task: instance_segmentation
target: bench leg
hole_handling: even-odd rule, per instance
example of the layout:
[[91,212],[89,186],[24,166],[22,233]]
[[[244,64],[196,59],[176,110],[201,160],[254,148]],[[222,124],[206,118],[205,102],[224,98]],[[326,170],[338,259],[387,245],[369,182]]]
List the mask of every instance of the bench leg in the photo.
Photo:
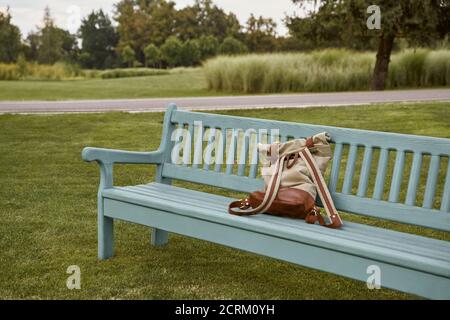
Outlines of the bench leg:
[[113,256],[114,252],[114,245],[113,222],[113,218],[103,216],[103,199],[99,196],[98,207],[98,258],[101,260],[107,259]]
[[151,245],[155,246],[159,246],[164,245],[168,243],[168,233],[167,231],[155,228],[152,228],[151,235]]

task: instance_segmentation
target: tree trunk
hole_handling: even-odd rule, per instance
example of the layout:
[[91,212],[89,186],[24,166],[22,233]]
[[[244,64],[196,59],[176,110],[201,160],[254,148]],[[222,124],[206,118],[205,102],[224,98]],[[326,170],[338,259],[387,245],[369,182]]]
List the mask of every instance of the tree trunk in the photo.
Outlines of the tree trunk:
[[376,59],[376,62],[373,75],[372,90],[384,90],[386,81],[387,80],[389,63],[394,40],[394,35],[382,35],[380,38]]

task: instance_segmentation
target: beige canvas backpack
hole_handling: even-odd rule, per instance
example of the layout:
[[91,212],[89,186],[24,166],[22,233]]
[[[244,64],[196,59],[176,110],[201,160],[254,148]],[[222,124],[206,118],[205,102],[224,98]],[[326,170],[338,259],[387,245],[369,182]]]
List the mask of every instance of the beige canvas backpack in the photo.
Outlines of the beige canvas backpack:
[[[317,221],[322,225],[336,229],[342,225],[342,221],[334,205],[333,201],[323,178],[324,173],[331,158],[330,136],[326,132],[304,139],[296,139],[284,143],[262,144],[258,145],[259,156],[262,163],[261,172],[265,185],[265,190],[252,192],[247,198],[232,202],[229,206],[229,213],[236,215],[252,215],[260,213],[264,213],[305,219],[309,224]],[[315,204],[316,195],[319,195],[330,222],[326,223],[320,213],[320,209]]]

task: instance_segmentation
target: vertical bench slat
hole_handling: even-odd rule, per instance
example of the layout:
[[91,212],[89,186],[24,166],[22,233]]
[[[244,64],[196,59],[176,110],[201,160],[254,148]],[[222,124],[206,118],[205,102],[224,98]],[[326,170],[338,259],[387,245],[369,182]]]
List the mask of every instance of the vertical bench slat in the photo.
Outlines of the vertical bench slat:
[[352,190],[353,179],[355,170],[355,166],[357,155],[357,145],[352,144],[350,147],[348,159],[344,178],[343,188],[342,193],[347,194],[351,194]]
[[262,137],[263,133],[264,132],[260,131],[255,135],[255,140],[252,148],[251,155],[251,163],[249,173],[249,177],[254,178],[256,178],[258,171],[259,156],[257,147],[258,143],[262,142]]
[[195,138],[194,145],[194,151],[193,168],[198,168],[201,162],[202,157],[203,141],[203,125],[202,127],[201,125],[197,127],[197,134]]
[[226,163],[226,174],[232,175],[231,174],[233,173],[233,169],[235,158],[237,147],[237,136],[236,134],[237,130],[232,130],[230,137],[230,141],[229,146],[227,152]]
[[191,160],[191,154],[192,144],[194,136],[194,128],[193,123],[189,123],[188,125],[188,129],[186,133],[185,142],[183,152],[183,164],[184,166],[188,166],[190,164]]
[[270,143],[274,143],[278,141],[277,140],[276,130],[271,130],[267,132],[270,132]]
[[424,198],[423,207],[429,209],[433,208],[439,173],[440,157],[437,155],[432,155],[430,161],[426,186]]
[[361,197],[365,197],[367,192],[368,184],[370,176],[370,172],[372,160],[372,156],[373,152],[372,146],[368,145],[365,148],[364,156],[362,165],[361,170],[359,182],[357,195]]
[[226,147],[226,131],[224,128],[220,128],[219,135],[219,140],[217,145],[216,154],[215,168],[215,172],[221,172],[223,163],[224,163],[224,150]]
[[249,135],[244,133],[244,134],[242,138],[242,142],[240,150],[238,168],[238,175],[242,177],[245,173],[245,169],[247,161],[248,156],[249,142]]
[[386,176],[386,174],[388,162],[389,153],[387,149],[381,149],[378,163],[377,172],[374,190],[373,197],[373,198],[377,200],[381,200],[383,194]]
[[446,212],[450,212],[450,156],[448,159],[448,166],[446,176],[445,184],[442,196],[442,198],[440,210]]
[[[174,164],[179,164],[180,160],[180,141],[183,141],[183,135],[184,131],[180,130],[176,130],[174,134],[174,142],[176,146],[177,149],[174,148],[173,151],[177,150],[179,151],[174,154],[172,154],[170,155],[174,158],[170,160],[172,160]],[[181,123],[176,123],[175,126],[176,129],[182,129],[183,124]],[[184,150],[183,148],[183,152],[184,154]]]
[[207,145],[205,149],[205,158],[203,170],[210,170],[212,155],[211,149],[214,149],[214,147],[211,148],[211,144],[216,142],[215,141],[216,129],[214,128],[209,128],[208,136],[207,141]]
[[340,165],[342,156],[343,146],[341,143],[336,143],[335,145],[332,165],[329,183],[329,188],[330,192],[336,192],[337,186],[337,185],[339,178]]
[[419,184],[420,174],[422,163],[422,154],[418,152],[417,151],[414,155],[409,180],[405,204],[409,205],[414,206],[416,202],[416,198],[418,186]]
[[397,150],[396,158],[394,168],[392,180],[390,190],[389,197],[389,201],[394,203],[398,202],[399,195],[403,177],[404,166],[405,160],[405,151],[401,150]]

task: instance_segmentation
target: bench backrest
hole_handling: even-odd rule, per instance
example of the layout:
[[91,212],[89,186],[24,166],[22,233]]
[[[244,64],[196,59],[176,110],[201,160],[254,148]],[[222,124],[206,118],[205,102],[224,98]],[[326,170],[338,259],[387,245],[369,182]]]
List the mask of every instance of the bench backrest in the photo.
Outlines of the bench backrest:
[[[330,169],[325,176],[337,209],[341,211],[370,216],[443,230],[450,231],[450,139],[323,126],[193,112],[180,111],[173,105],[166,111],[162,147],[164,149],[166,162],[158,169],[161,178],[182,180],[244,192],[249,192],[263,188],[263,183],[259,175],[256,147],[256,142],[286,141],[293,138],[302,138],[326,131],[332,136],[333,156]],[[213,146],[214,152],[209,152]]]

